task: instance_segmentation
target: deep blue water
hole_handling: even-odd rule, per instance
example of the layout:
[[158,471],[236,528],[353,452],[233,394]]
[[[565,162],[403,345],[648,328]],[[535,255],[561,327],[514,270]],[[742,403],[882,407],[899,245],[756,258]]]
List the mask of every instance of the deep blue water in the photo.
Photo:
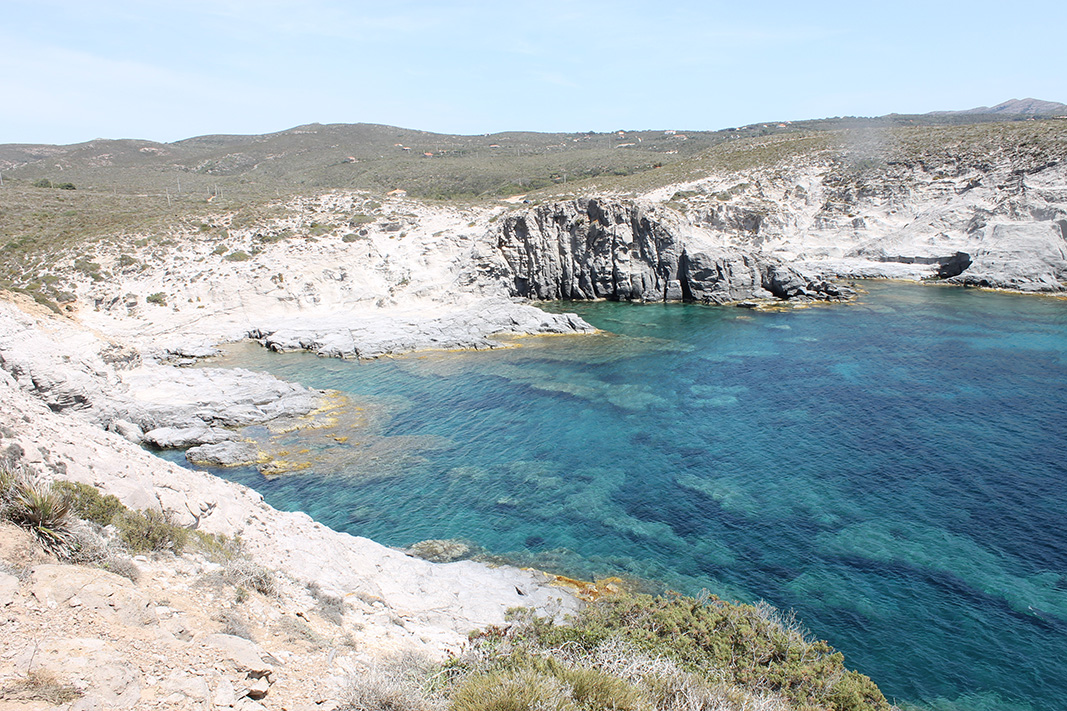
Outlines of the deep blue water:
[[430,538],[466,538],[490,551],[587,577],[623,573],[656,581],[690,594],[705,588],[724,597],[793,608],[811,632],[845,653],[848,664],[870,675],[891,699],[950,709],[1067,709],[1067,301],[947,288],[872,283],[859,303],[776,312],[690,305],[562,304],[613,335],[524,339],[519,349],[476,353],[444,353],[356,363],[239,347],[230,360],[315,387],[341,389],[362,409],[363,425],[280,437],[278,444],[313,460],[307,471],[266,479],[253,470],[219,471],[258,490],[277,508],[304,510],[331,527],[399,546]]

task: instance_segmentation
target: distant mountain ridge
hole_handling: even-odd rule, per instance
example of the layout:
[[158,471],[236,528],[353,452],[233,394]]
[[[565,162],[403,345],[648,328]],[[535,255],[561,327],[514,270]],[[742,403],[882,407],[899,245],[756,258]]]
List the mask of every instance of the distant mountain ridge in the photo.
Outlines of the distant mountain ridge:
[[1052,102],[1031,98],[1012,99],[991,107],[983,106],[965,110],[953,111],[944,111],[930,112],[934,114],[989,114],[1050,116],[1051,115],[1067,115],[1067,104]]

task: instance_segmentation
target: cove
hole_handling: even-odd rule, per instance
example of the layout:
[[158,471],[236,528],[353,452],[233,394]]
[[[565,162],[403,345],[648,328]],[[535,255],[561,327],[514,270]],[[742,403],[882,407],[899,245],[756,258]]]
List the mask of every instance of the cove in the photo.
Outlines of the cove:
[[267,478],[254,469],[212,470],[256,489],[276,508],[305,511],[326,525],[400,547],[428,538],[461,538],[511,560],[583,577],[625,574],[693,595],[704,588],[723,597],[793,609],[811,632],[844,652],[848,665],[872,677],[891,700],[941,709],[1062,709],[1067,695],[1067,403],[1067,302],[1057,299],[875,281],[855,303],[769,312],[681,304],[565,303],[545,308],[578,313],[605,334],[520,339],[518,348],[486,352],[418,354],[361,363],[268,352],[254,345],[236,346],[221,362],[348,394],[358,414],[332,430],[288,433],[250,432],[307,461],[308,469]]

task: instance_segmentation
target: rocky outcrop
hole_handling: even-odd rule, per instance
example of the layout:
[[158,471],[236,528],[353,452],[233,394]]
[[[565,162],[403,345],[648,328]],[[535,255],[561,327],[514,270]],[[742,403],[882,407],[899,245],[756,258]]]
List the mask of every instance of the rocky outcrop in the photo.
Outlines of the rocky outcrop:
[[0,303],[0,370],[6,371],[23,390],[37,397],[55,412],[76,412],[105,429],[113,430],[130,440],[167,448],[217,443],[234,438],[231,429],[305,414],[319,406],[323,393],[261,373],[238,369],[181,368],[142,358],[137,354],[117,360],[113,356],[120,348],[72,322],[43,314],[35,316],[9,304]]
[[421,350],[444,349],[467,349],[480,350],[504,347],[496,337],[504,334],[523,335],[588,333],[596,330],[574,314],[550,314],[529,305],[517,303],[509,299],[496,298],[479,301],[468,308],[437,317],[348,317],[339,322],[319,322],[315,324],[288,325],[284,323],[253,328],[249,335],[271,350],[280,351],[306,350],[325,356],[348,358],[370,358]]
[[965,285],[1031,291],[1062,291],[1067,277],[1067,242],[1064,235],[1066,221],[1007,224],[993,224],[979,230],[972,242],[973,246],[965,257],[970,261],[967,268],[952,276],[949,281]]
[[783,276],[790,270],[777,261],[748,250],[727,247],[700,228],[686,223],[681,216],[669,209],[636,202],[578,198],[573,201],[545,204],[505,218],[497,232],[493,250],[475,256],[476,279],[497,280],[513,295],[544,300],[605,298],[615,300],[725,303],[757,298],[844,298],[845,291],[790,273],[790,279],[804,282],[793,288],[783,288]]

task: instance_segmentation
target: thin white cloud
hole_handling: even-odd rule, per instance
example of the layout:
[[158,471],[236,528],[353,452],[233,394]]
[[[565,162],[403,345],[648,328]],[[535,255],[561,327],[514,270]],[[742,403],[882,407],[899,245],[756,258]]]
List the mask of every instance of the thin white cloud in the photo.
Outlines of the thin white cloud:
[[224,109],[247,100],[241,88],[222,84],[212,77],[141,62],[117,60],[81,51],[29,42],[9,36],[0,36],[0,42],[12,56],[34,57],[33,62],[0,64],[0,95],[24,127],[36,124],[47,126],[63,124],[76,131],[82,140],[99,136],[160,137],[159,127],[164,124],[169,138],[184,137],[170,123],[188,122],[189,114],[213,106]]

